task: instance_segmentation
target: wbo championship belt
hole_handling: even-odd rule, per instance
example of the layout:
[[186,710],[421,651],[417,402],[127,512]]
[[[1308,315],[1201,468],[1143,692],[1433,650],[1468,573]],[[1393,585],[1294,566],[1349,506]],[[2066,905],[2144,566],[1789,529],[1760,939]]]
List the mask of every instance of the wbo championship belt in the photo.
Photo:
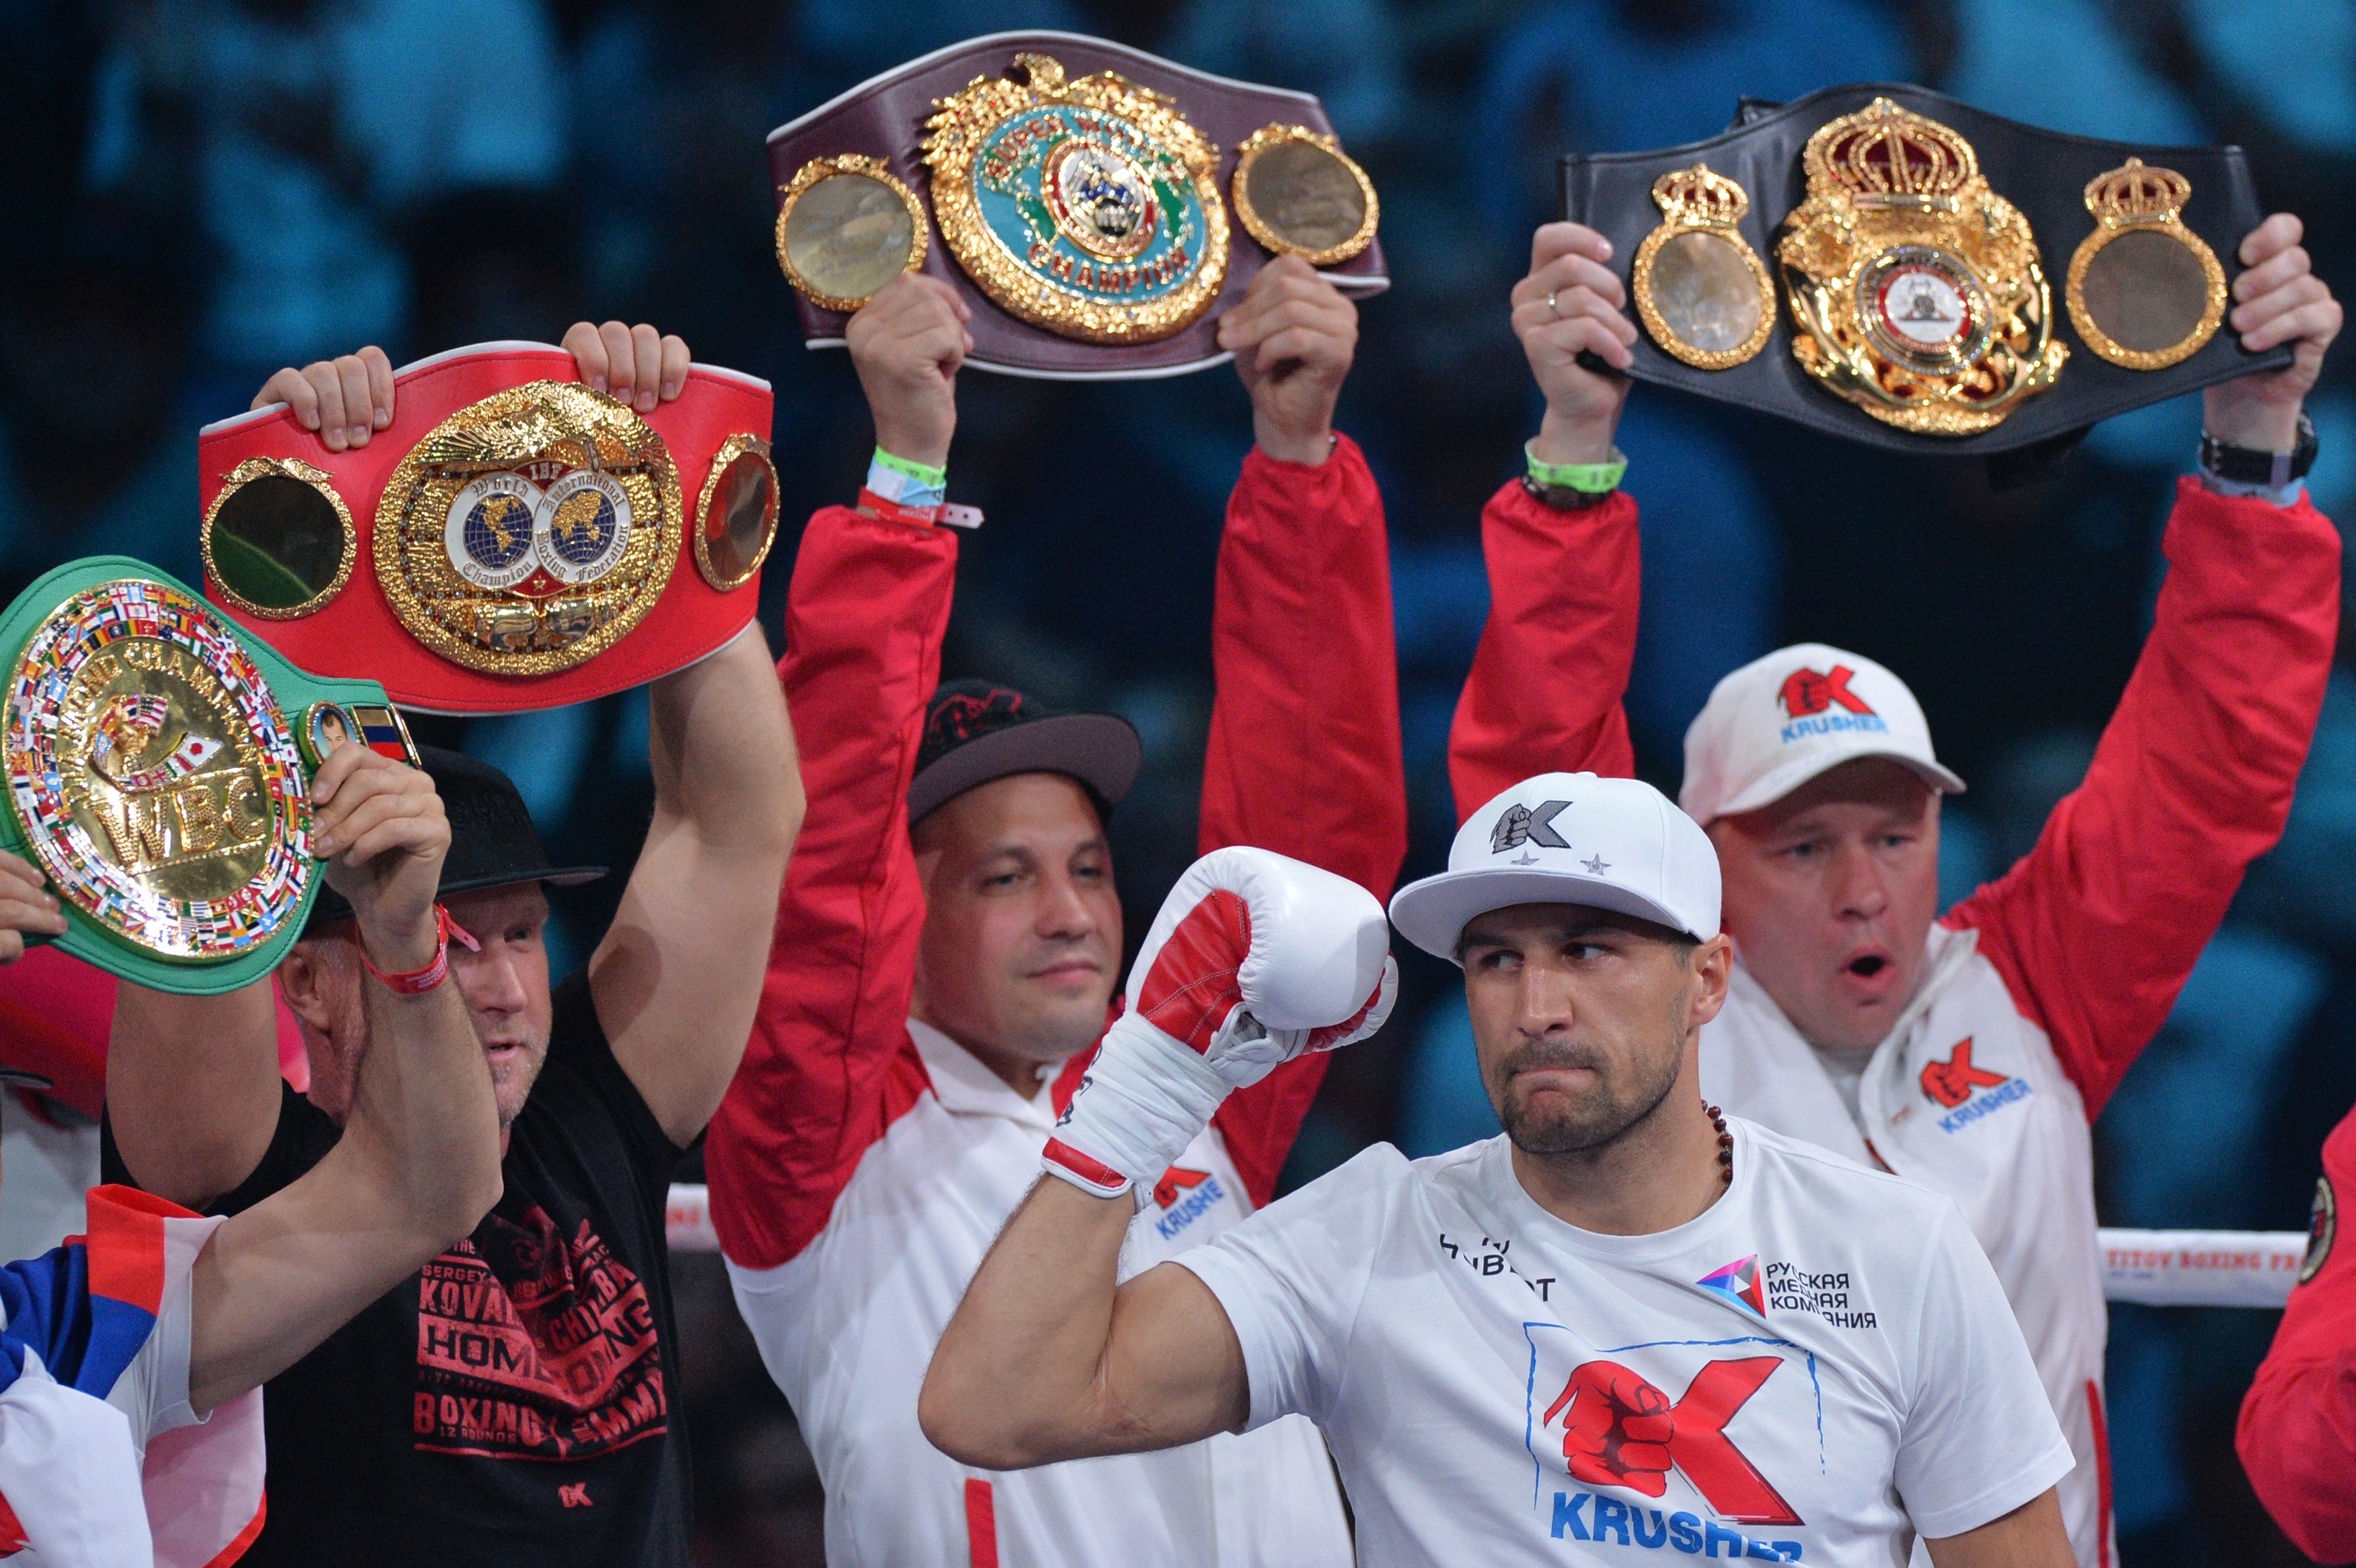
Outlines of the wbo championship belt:
[[2097,421],[2290,360],[2289,347],[2247,355],[2222,325],[2239,241],[2263,217],[2241,149],[2164,147],[2095,140],[2031,128],[1911,85],[1833,87],[1782,106],[1745,101],[1734,128],[1708,141],[1657,152],[1564,158],[1564,214],[1605,233],[1624,262],[1633,310],[1642,325],[1631,375],[1888,449],[1995,454],[2028,447],[2064,448]]
[[698,661],[738,633],[757,610],[759,571],[776,534],[779,495],[768,442],[773,402],[767,383],[727,369],[694,365],[679,398],[645,414],[579,383],[570,353],[546,345],[504,342],[453,351],[404,368],[395,375],[395,419],[363,447],[333,453],[282,404],[206,427],[198,440],[207,593],[230,618],[314,670],[379,680],[397,702],[426,711],[482,714],[555,707],[627,688]]
[[335,746],[350,741],[416,765],[417,754],[400,715],[375,682],[316,678],[237,631],[185,584],[134,559],[98,556],[52,570],[29,587],[0,618],[7,687],[0,714],[9,797],[0,815],[0,847],[25,857],[43,873],[65,912],[69,928],[56,944],[78,958],[151,988],[215,995],[266,976],[299,934],[322,880],[310,848],[309,779]]
[[943,49],[875,78],[770,133],[768,151],[778,206],[775,242],[780,268],[798,292],[808,347],[842,347],[846,317],[902,272],[921,271],[952,283],[973,307],[971,366],[1050,379],[1131,379],[1184,373],[1226,360],[1215,342],[1215,319],[1273,255],[1300,254],[1346,292],[1369,295],[1389,285],[1376,235],[1380,208],[1372,182],[1342,148],[1315,97],[1211,76],[1117,44],[1063,32],[997,33]]

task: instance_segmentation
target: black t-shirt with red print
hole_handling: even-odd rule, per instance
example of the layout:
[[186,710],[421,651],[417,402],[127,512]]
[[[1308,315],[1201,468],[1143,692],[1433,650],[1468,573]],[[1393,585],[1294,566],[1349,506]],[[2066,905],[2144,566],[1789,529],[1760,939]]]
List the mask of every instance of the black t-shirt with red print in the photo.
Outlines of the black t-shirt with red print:
[[[266,1386],[267,1524],[246,1565],[606,1565],[662,1568],[689,1562],[690,1471],[669,1346],[676,1343],[663,1230],[669,1185],[680,1157],[612,1053],[582,976],[556,990],[547,1064],[512,1129],[501,1200],[478,1228]],[[310,1101],[286,1088],[271,1148],[248,1180],[213,1206],[217,1213],[249,1208],[300,1178],[335,1145],[339,1130]]]

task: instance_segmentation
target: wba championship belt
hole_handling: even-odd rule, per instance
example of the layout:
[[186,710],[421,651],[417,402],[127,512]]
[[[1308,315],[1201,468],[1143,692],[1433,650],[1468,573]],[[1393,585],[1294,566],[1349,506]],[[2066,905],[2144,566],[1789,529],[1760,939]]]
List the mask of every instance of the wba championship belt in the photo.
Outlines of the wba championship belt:
[[208,595],[232,618],[310,669],[380,680],[397,703],[438,713],[506,712],[560,706],[627,688],[697,661],[732,638],[756,613],[759,570],[776,534],[778,493],[768,442],[773,400],[766,382],[712,366],[693,366],[680,397],[646,414],[578,383],[571,354],[542,344],[504,343],[453,351],[408,366],[395,375],[395,420],[364,447],[332,453],[282,405],[208,426],[199,436],[199,475]]
[[921,270],[952,283],[973,307],[971,367],[1051,379],[1126,379],[1182,373],[1225,361],[1214,324],[1271,255],[1299,253],[1350,293],[1371,294],[1388,287],[1376,233],[1379,205],[1371,181],[1342,150],[1313,96],[1213,77],[1118,45],[1069,33],[995,34],[940,50],[870,80],[771,133],[768,154],[777,197],[776,257],[799,300],[808,347],[841,347],[846,316],[902,272]]
[[10,797],[0,816],[0,847],[27,858],[47,878],[69,920],[58,946],[99,967],[153,988],[199,995],[231,990],[267,975],[299,933],[322,880],[310,848],[309,778],[337,742],[356,741],[415,765],[417,755],[400,716],[373,681],[317,679],[234,629],[184,584],[134,560],[100,556],[46,573],[0,617],[0,652],[8,661],[5,709],[0,709]]
[[1910,85],[1831,88],[1783,106],[1746,101],[1735,128],[1708,141],[1658,152],[1565,158],[1562,169],[1565,216],[1603,231],[1626,263],[1630,301],[1641,325],[1632,375],[1889,449],[1987,453],[2070,443],[2097,421],[2290,360],[2288,346],[2250,356],[2221,327],[2239,241],[2264,216],[2239,148],[2171,148],[2093,140],[2031,128]]

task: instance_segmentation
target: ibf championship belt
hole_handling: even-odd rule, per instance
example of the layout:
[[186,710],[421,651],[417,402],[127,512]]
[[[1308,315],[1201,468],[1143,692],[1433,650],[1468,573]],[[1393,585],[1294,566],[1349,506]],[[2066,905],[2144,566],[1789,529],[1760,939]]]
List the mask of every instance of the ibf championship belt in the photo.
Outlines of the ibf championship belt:
[[1375,238],[1380,209],[1373,184],[1342,149],[1314,97],[1212,77],[1112,43],[1063,33],[1006,33],[969,40],[879,76],[770,134],[769,154],[778,205],[775,243],[781,270],[798,293],[809,347],[841,347],[846,317],[900,272],[921,270],[949,282],[973,304],[973,367],[1058,379],[1113,379],[1170,375],[1221,362],[1214,321],[1272,255],[1298,253],[1353,293],[1373,293],[1388,286]]
[[208,595],[238,623],[314,670],[378,679],[402,705],[441,713],[502,712],[552,707],[626,689],[696,661],[732,638],[756,612],[759,570],[776,534],[778,491],[767,438],[773,406],[767,383],[715,367],[693,366],[680,397],[646,414],[578,383],[570,353],[543,345],[501,344],[455,351],[405,368],[395,376],[395,420],[364,447],[332,453],[283,406],[207,426],[198,443]]
[[2290,360],[2287,347],[2252,356],[2220,328],[2229,295],[2228,259],[2263,215],[2239,148],[2160,148],[2065,135],[2019,124],[1916,87],[1869,85],[1829,89],[1782,106],[1746,101],[1732,130],[1708,141],[1657,152],[1565,158],[1564,213],[1603,232],[1628,263],[1628,293],[1642,328],[1631,375],[1895,450],[1992,453],[2070,441],[2097,421]]
[[309,778],[337,744],[353,741],[414,764],[418,758],[401,717],[374,682],[315,678],[227,624],[188,587],[135,560],[101,556],[43,575],[0,618],[0,655],[9,661],[0,733],[4,737],[9,801],[0,815],[0,847],[31,859],[58,895],[69,923],[58,944],[79,958],[149,987],[198,995],[230,990],[265,976],[300,933],[321,879],[310,848]]

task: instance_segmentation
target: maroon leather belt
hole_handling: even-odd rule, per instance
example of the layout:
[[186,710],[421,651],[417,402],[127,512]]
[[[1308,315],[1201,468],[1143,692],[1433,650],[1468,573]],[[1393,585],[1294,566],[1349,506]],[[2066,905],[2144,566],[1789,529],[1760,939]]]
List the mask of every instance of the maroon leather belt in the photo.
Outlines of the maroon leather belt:
[[972,304],[973,367],[1046,379],[1138,379],[1179,374],[1223,362],[1215,325],[1275,253],[1300,253],[1347,293],[1370,295],[1387,287],[1375,189],[1337,143],[1314,96],[1215,77],[1112,43],[1064,32],[992,34],[940,50],[874,78],[771,133],[768,152],[778,201],[777,255],[798,297],[808,347],[841,347],[847,315],[903,270],[921,270],[951,284]]

